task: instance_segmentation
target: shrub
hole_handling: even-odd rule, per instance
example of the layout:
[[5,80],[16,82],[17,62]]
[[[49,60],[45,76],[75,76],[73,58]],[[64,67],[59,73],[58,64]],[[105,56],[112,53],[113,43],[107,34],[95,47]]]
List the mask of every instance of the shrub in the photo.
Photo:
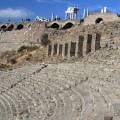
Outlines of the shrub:
[[12,58],[8,61],[12,64],[16,64],[17,62],[15,58]]
[[10,65],[2,63],[0,63],[0,70],[9,69],[10,67]]
[[48,34],[45,33],[41,35],[41,44],[45,46],[49,44],[50,41],[48,39]]
[[26,46],[24,45],[20,47],[17,52],[32,51],[38,49],[38,46]]

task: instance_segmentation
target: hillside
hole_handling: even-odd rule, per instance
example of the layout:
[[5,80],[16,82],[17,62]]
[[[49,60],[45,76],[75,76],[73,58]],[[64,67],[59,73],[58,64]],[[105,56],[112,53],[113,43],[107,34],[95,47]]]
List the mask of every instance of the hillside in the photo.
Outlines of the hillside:
[[110,49],[106,48],[97,51],[96,53],[87,55],[85,58],[63,62],[64,63],[40,64],[41,63],[35,64],[28,63],[10,71],[0,71],[0,80],[1,84],[0,89],[0,119],[3,120],[104,120],[104,117],[114,117],[115,120],[119,120],[118,116],[119,112],[120,104],[118,103],[120,98],[120,86],[119,88],[120,80],[119,82],[120,74],[120,49]]

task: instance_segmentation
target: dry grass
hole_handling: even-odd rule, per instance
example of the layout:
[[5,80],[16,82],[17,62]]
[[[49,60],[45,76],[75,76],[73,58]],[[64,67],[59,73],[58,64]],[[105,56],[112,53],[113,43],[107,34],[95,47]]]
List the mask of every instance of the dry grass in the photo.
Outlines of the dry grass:
[[35,63],[42,62],[45,60],[46,56],[46,50],[45,52],[46,47],[39,47],[35,45],[31,45],[33,46],[21,46],[18,50],[14,51],[15,50],[11,51],[7,51],[1,54],[0,57],[0,63],[4,63],[2,64],[0,64],[0,69],[7,69],[11,67],[15,67],[19,65],[21,65],[27,62]]
[[0,63],[0,70],[10,69],[11,67],[11,65],[2,63]]
[[24,46],[26,45],[22,46],[17,50],[18,54],[20,52],[26,52],[33,51],[39,48],[39,47],[35,45],[33,46]]

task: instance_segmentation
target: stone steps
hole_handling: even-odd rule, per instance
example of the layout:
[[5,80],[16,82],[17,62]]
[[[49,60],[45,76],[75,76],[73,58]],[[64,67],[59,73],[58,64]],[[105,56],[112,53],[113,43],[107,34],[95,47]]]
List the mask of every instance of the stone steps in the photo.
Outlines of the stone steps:
[[[89,69],[83,65],[81,65],[77,63],[73,65],[71,64],[49,65],[44,70],[43,65],[34,65],[30,67],[28,66],[22,68],[18,68],[16,71],[14,70],[10,72],[6,72],[6,75],[0,76],[0,81],[4,81],[1,86],[0,89],[5,89],[5,91],[0,94],[0,119],[3,120],[30,119],[39,120],[77,120],[104,120],[105,113],[109,112],[113,116],[113,109],[112,104],[120,98],[119,85],[117,82],[112,81],[108,81],[106,76],[101,78],[102,70],[97,74],[98,69],[96,69],[94,65]],[[19,82],[19,84],[16,85],[10,88],[11,82],[15,83]],[[20,79],[24,79],[21,82],[18,81],[22,80]]]

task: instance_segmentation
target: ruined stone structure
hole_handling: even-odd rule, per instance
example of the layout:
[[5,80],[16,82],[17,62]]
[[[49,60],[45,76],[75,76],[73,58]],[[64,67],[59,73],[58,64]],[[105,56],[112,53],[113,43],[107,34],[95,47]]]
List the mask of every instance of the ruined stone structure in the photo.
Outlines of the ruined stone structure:
[[[119,41],[120,23],[119,21],[113,22],[104,23],[96,25],[90,25],[92,26],[81,24],[77,21],[71,21],[67,20],[69,21],[56,21],[45,23],[37,22],[21,24],[16,25],[16,27],[12,24],[1,24],[0,41],[1,52],[4,51],[8,50],[17,49],[21,46],[23,45],[36,44],[40,45],[41,41],[41,36],[44,32],[48,34],[48,38],[51,42],[48,46],[48,53],[45,53],[51,56],[57,56],[61,55],[63,57],[70,58],[68,57],[73,56],[78,57],[83,56],[87,53],[95,51],[100,48],[102,48],[106,46],[106,45],[110,46],[111,44],[115,46],[119,46]],[[6,26],[6,29],[2,30],[3,26]],[[14,28],[13,29],[9,31],[10,27],[10,26]],[[18,31],[19,26],[21,26],[19,30]]]
[[99,49],[100,49],[100,38],[101,38],[100,34],[96,33],[90,34],[85,33],[87,34],[78,36],[78,41],[74,41],[73,39],[73,41],[65,42],[55,42],[48,46],[48,56],[62,56],[63,58],[67,57],[66,58],[74,57],[72,56],[77,57],[81,57],[85,55],[90,52],[94,52]]
[[[36,22],[26,23],[17,25],[17,23],[11,24],[0,24],[0,46],[1,52],[15,50],[17,50],[20,46],[25,45],[36,44],[43,48],[43,50],[47,49],[46,53],[47,57],[46,59],[53,58],[58,59],[59,57],[63,59],[78,58],[84,56],[85,61],[71,63],[51,64],[43,64],[31,65],[30,63],[17,68],[10,71],[0,71],[0,120],[22,120],[26,119],[37,120],[120,120],[120,73],[120,64],[119,51],[113,51],[120,48],[120,21],[104,22],[100,24],[86,25],[77,21],[55,21],[42,23],[37,21]],[[43,47],[41,43],[41,37],[44,33],[47,35],[44,37],[50,41],[47,45]],[[111,51],[107,51],[107,47],[109,49],[114,49]],[[100,53],[99,48],[105,55]],[[93,59],[92,56],[96,55],[97,57]],[[91,53],[89,57],[85,55]]]
[[97,23],[103,22],[107,23],[108,22],[119,21],[120,19],[117,15],[118,14],[112,13],[93,13],[91,14],[87,17],[86,17],[84,21],[84,25],[99,24]]
[[51,40],[51,44],[48,47],[48,56],[61,56],[64,58],[68,58],[73,57],[71,56],[78,57],[83,56],[90,52],[93,52],[101,48],[103,48],[106,46],[112,47],[114,46],[119,47],[120,43],[119,42],[120,24],[119,20],[118,22],[114,22],[104,23],[96,25],[90,25],[92,26],[87,25],[85,26],[81,24],[82,25],[74,25],[76,26],[72,28],[74,29],[62,29],[62,31],[59,27],[60,30],[52,31],[49,35],[49,39]]
[[36,44],[40,45],[41,41],[41,35],[44,33],[48,34],[48,38],[51,42],[48,45],[48,52],[48,56],[59,56],[59,55],[63,57],[68,58],[72,56],[78,57],[83,56],[88,53],[91,52],[95,51],[100,48],[107,46],[105,45],[110,46],[111,44],[115,46],[119,46],[119,41],[120,23],[119,21],[113,22],[104,23],[96,25],[88,25],[80,24],[79,21],[72,21],[69,20],[65,21],[56,21],[45,23],[38,22],[19,24],[2,24],[0,25],[1,29],[0,34],[0,42],[1,52],[4,51],[8,50],[17,49],[21,46],[23,45]]
[[[5,23],[0,24],[0,44],[1,52],[13,50],[17,50],[20,46],[25,45],[29,45],[33,43],[36,44],[40,44],[40,37],[41,35],[44,31],[45,26],[44,23],[42,25],[41,22],[35,21],[37,22],[18,23],[11,23],[3,24]],[[13,26],[10,31],[9,28],[10,26]],[[4,29],[1,28],[5,27],[4,28]]]
[[62,21],[56,21],[48,22],[47,27],[50,28],[64,29],[68,29],[71,28],[76,25],[79,24],[79,21],[75,20],[66,20]]
[[119,21],[120,19],[117,14],[111,11],[106,7],[101,8],[103,9],[99,9],[95,11],[91,12],[87,9],[84,9],[83,17],[84,21],[84,25],[98,24],[103,22],[106,23],[114,21]]

